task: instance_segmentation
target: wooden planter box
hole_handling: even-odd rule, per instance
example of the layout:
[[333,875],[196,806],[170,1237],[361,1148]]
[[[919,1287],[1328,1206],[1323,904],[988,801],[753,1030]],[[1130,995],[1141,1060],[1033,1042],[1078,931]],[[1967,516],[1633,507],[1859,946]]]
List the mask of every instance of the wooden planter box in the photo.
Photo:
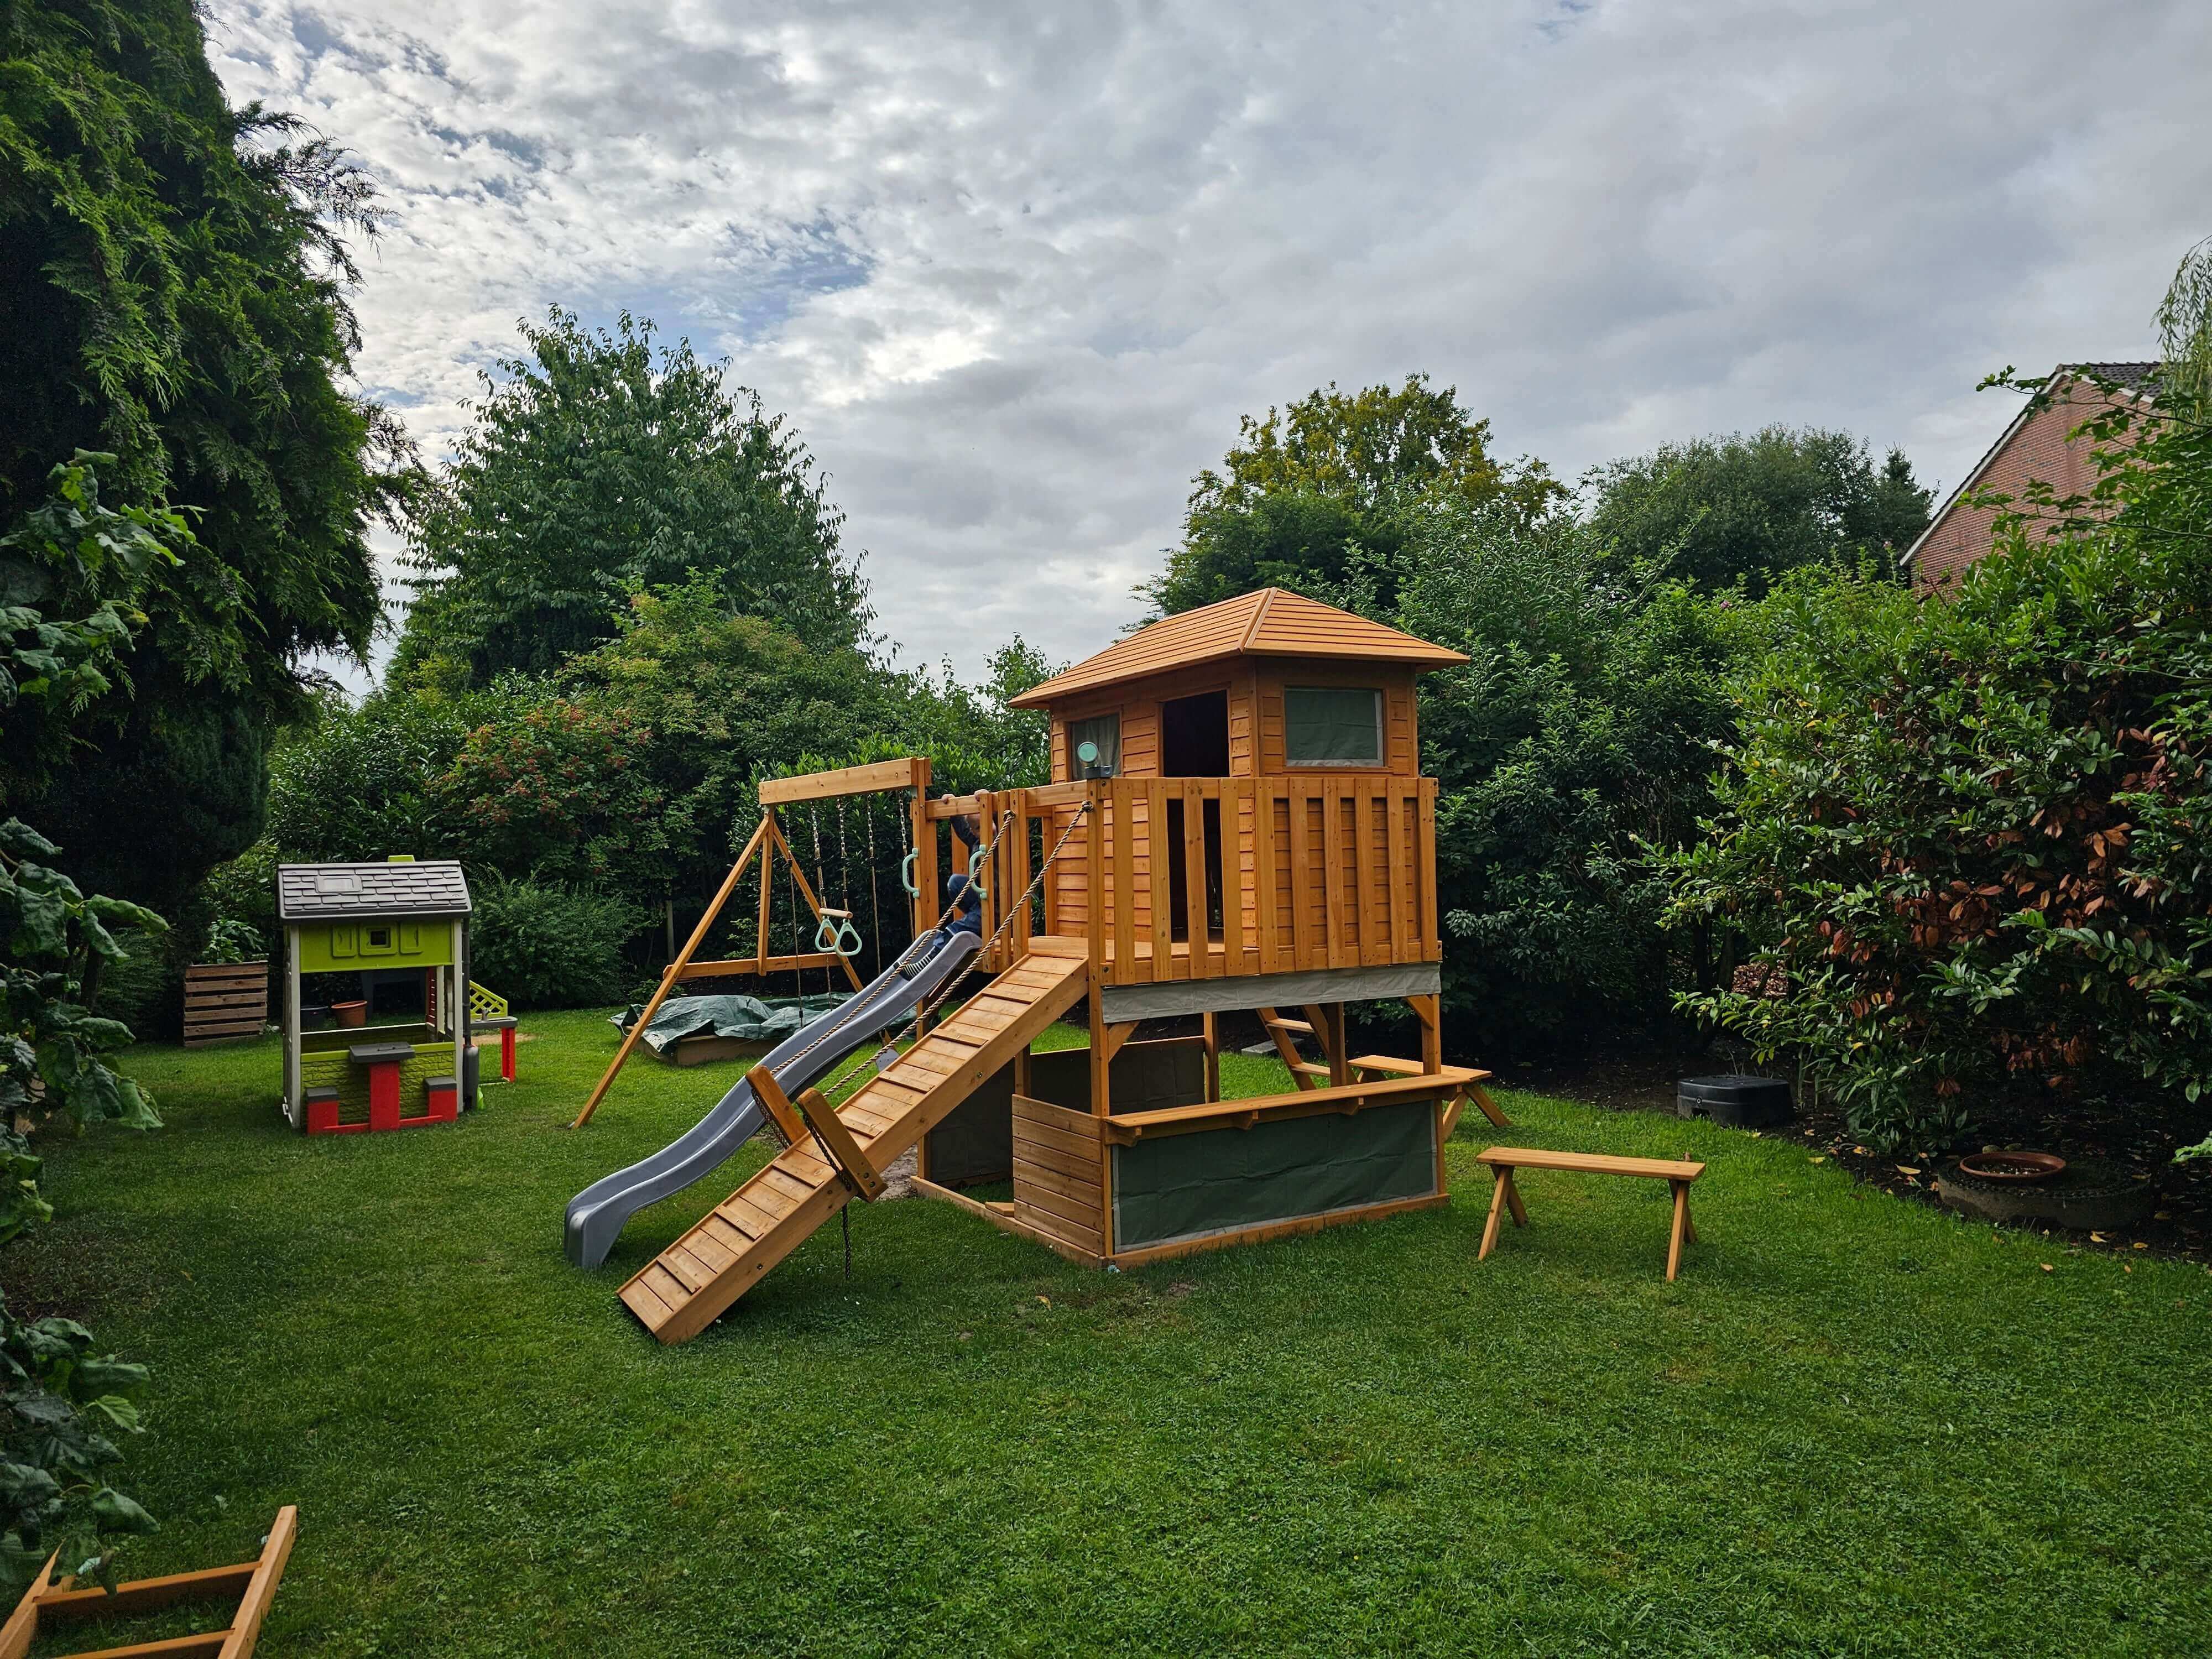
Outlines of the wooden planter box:
[[268,963],[266,959],[234,964],[192,964],[186,969],[185,989],[184,1045],[188,1048],[260,1036],[268,1020]]

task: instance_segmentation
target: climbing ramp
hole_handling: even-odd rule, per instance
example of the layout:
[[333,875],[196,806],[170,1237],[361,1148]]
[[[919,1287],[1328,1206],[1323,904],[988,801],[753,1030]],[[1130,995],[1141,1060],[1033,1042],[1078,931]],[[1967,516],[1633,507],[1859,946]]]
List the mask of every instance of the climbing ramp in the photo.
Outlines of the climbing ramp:
[[838,1107],[830,1108],[817,1094],[800,1098],[811,1121],[792,1144],[623,1286],[620,1298],[663,1344],[686,1341],[712,1322],[856,1194],[878,1189],[881,1170],[908,1149],[1087,993],[1089,964],[1083,940],[1040,938],[1025,956]]

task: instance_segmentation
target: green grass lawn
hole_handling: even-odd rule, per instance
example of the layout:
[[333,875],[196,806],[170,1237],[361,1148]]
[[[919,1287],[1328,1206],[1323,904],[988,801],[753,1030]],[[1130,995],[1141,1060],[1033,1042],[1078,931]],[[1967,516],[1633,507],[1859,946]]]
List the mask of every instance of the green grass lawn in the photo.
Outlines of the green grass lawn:
[[[559,1249],[568,1196],[686,1127],[737,1073],[634,1065],[587,1130],[563,1127],[612,1047],[603,1015],[532,1018],[520,1082],[455,1127],[307,1140],[276,1116],[277,1047],[133,1050],[127,1068],[154,1088],[169,1127],[143,1138],[110,1130],[48,1149],[54,1225],[6,1257],[15,1292],[77,1314],[156,1374],[126,1483],[165,1522],[131,1553],[134,1574],[242,1559],[281,1503],[301,1506],[301,1536],[261,1650],[269,1655],[1243,1653],[2176,1655],[2212,1648],[2212,1458],[2204,1431],[2212,1279],[2194,1265],[2074,1252],[1867,1193],[1787,1141],[1509,1094],[1516,1142],[1710,1159],[1682,1279],[1664,1283],[1665,1186],[1530,1174],[1532,1226],[1474,1262],[1489,1185],[1474,1155],[1497,1134],[1478,1117],[1452,1143],[1453,1207],[1115,1275],[1082,1270],[943,1204],[855,1206],[851,1279],[832,1223],[697,1341],[660,1349],[613,1298],[621,1279],[733,1186],[763,1153],[639,1218],[606,1270],[574,1271]],[[1279,1067],[1239,1058],[1231,1092],[1284,1087]]]

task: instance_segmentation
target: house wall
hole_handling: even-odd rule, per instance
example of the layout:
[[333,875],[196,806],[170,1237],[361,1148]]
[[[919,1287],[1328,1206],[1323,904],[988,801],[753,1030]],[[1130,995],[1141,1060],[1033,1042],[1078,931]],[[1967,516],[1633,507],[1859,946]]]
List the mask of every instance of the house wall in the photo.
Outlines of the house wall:
[[[2045,483],[2060,497],[2089,492],[2098,480],[2093,438],[2072,435],[2077,427],[2107,405],[2106,395],[2094,386],[2073,381],[2062,398],[2033,415],[2005,441],[1965,493],[1990,491],[2021,499],[2032,480]],[[1912,557],[1912,582],[1920,590],[1939,592],[1955,584],[1966,568],[1990,553],[1997,508],[1971,506],[1954,500],[1942,513]]]

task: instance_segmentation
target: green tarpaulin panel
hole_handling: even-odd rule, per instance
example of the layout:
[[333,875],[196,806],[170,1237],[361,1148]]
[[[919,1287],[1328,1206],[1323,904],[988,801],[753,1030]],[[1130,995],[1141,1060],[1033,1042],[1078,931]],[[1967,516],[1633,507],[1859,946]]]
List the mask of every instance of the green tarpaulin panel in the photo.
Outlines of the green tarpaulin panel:
[[1311,687],[1285,687],[1285,758],[1290,763],[1381,763],[1382,757],[1381,691],[1366,688]]
[[1147,1140],[1113,1149],[1114,1246],[1121,1251],[1220,1231],[1432,1194],[1437,1190],[1434,1102],[1417,1101],[1377,1107],[1350,1115],[1331,1113]]

